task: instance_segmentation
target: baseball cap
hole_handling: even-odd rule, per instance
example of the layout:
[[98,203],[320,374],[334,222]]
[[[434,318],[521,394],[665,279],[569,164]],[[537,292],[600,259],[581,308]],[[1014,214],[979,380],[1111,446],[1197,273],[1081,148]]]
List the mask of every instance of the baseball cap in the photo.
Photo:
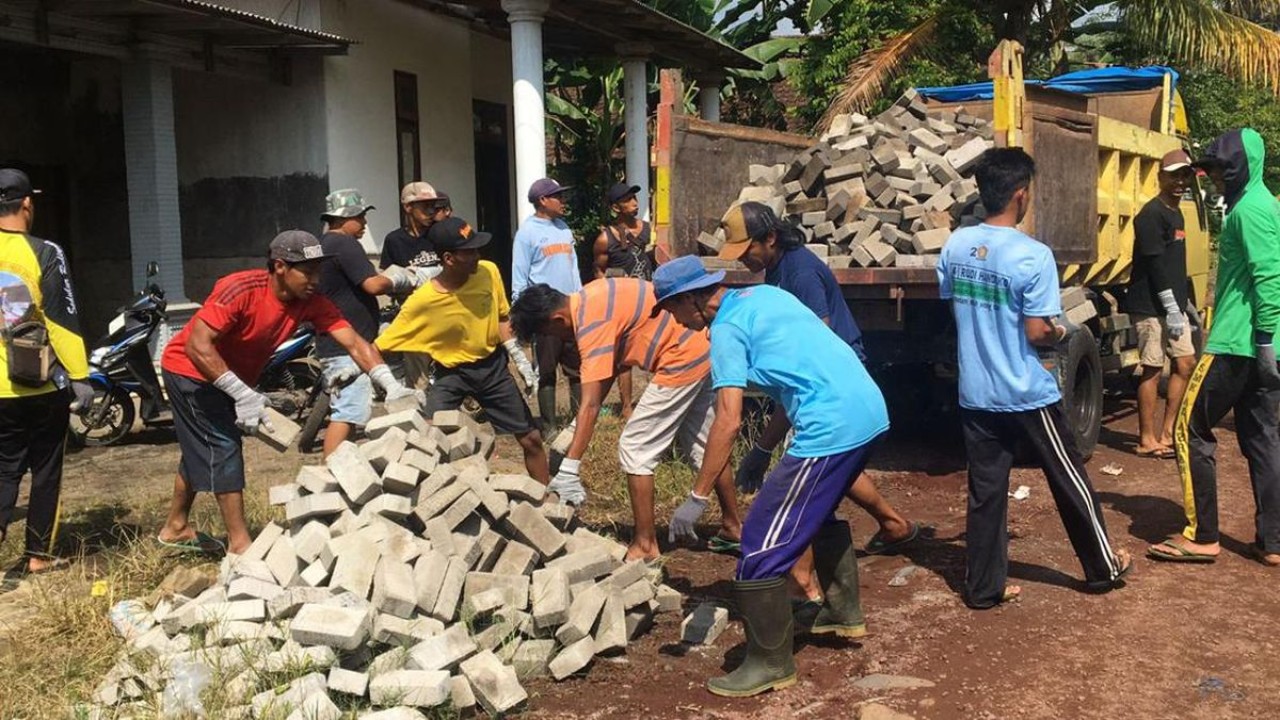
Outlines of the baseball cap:
[[682,293],[711,286],[722,282],[725,276],[725,271],[707,272],[699,258],[692,255],[686,255],[660,265],[654,273],[652,281],[655,289],[656,303],[650,317],[655,317],[663,309],[662,304],[673,297]]
[[539,199],[560,193],[571,188],[571,186],[563,186],[553,179],[547,178],[542,178],[533,182],[528,193],[528,198],[529,202],[536,204]]
[[720,259],[733,261],[739,259],[746,253],[752,239],[766,234],[776,223],[771,209],[759,202],[746,202],[732,205],[722,218],[720,225],[724,231],[724,243],[718,255]]
[[621,201],[627,197],[637,195],[641,189],[639,185],[629,185],[625,183],[615,183],[608,191],[606,195],[607,203],[611,205]]
[[400,196],[401,205],[422,201],[427,201],[439,199],[439,195],[431,184],[423,181],[416,181],[405,185]]
[[0,202],[6,202],[20,199],[41,193],[41,190],[33,189],[26,173],[13,168],[2,168],[0,172]]
[[376,208],[366,203],[358,189],[341,189],[327,195],[325,201],[326,207],[322,217],[335,217],[350,218],[360,216]]
[[287,230],[277,235],[269,245],[269,257],[273,260],[279,259],[289,263],[297,263],[326,258],[332,255],[325,253],[319,240],[312,233],[302,230]]
[[1182,149],[1177,149],[1167,153],[1162,157],[1160,167],[1164,172],[1173,172],[1187,168],[1192,167],[1192,160],[1186,151]]
[[478,249],[488,244],[492,238],[491,233],[475,231],[468,222],[458,216],[452,216],[444,220],[432,224],[426,236],[437,252],[453,251],[463,249]]

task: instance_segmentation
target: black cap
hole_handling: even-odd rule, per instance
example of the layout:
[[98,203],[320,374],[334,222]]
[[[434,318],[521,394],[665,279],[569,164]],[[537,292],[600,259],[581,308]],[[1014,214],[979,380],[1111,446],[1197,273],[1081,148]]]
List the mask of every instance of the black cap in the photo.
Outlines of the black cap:
[[535,204],[541,199],[549,196],[556,195],[569,189],[572,186],[563,186],[553,179],[549,178],[541,178],[533,182],[528,193],[528,199],[530,203]]
[[607,192],[606,197],[608,204],[612,205],[621,201],[630,196],[638,195],[641,189],[639,185],[628,185],[624,183],[616,183]]
[[466,249],[477,249],[483,247],[489,243],[492,236],[487,232],[478,232],[473,229],[468,222],[458,216],[452,216],[439,222],[432,224],[427,234],[427,239],[438,253]]
[[26,173],[13,168],[1,168],[0,173],[0,202],[7,202],[20,199],[41,193],[41,190],[33,189]]
[[332,256],[325,253],[319,240],[312,234],[303,230],[288,230],[277,235],[270,244],[269,257],[273,260],[279,259],[289,263],[298,263],[327,258]]

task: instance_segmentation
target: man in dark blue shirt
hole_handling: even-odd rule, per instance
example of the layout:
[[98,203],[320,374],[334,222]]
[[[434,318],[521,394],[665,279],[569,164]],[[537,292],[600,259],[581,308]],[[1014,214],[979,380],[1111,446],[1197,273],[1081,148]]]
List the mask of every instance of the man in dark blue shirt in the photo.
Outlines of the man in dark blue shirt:
[[[862,335],[844,299],[839,285],[829,267],[813,253],[805,248],[796,230],[779,219],[770,208],[760,203],[748,202],[733,206],[722,220],[726,241],[720,253],[721,259],[739,260],[752,272],[765,271],[765,282],[787,291],[809,308],[864,360]],[[870,477],[863,472],[849,490],[849,497],[876,519],[880,527],[865,549],[870,553],[891,553],[919,536],[920,525],[906,520],[881,496]],[[774,448],[790,427],[786,413],[778,411],[771,416],[768,427],[740,465],[736,479],[739,487],[745,490],[757,488],[767,469]],[[821,593],[812,578],[812,555],[807,555],[797,563],[795,576],[811,600],[821,603]]]

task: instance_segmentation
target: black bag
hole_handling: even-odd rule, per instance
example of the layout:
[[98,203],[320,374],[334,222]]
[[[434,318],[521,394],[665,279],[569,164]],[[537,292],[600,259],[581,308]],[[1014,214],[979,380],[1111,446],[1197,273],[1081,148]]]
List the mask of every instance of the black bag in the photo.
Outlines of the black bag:
[[30,387],[43,387],[51,380],[55,363],[47,329],[43,323],[36,321],[27,321],[5,328],[3,332],[3,336],[7,357],[9,379],[12,383]]

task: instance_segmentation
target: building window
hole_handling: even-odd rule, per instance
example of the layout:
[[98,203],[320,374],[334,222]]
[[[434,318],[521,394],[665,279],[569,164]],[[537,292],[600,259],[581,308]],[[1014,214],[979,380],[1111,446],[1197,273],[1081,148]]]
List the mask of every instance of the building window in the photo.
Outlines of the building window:
[[421,179],[420,144],[417,81],[416,75],[395,70],[394,74],[395,96],[395,110],[397,137],[397,149],[399,182],[398,187],[402,187],[406,184]]

